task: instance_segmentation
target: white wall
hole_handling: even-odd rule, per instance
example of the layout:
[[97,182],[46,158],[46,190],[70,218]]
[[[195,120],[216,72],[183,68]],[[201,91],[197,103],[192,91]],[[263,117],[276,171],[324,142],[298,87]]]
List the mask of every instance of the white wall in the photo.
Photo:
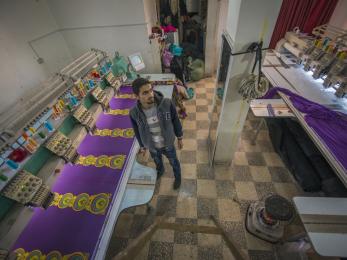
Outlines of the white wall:
[[96,48],[105,50],[112,58],[116,50],[125,56],[140,51],[143,57],[146,67],[145,72],[158,72],[158,59],[153,58],[153,52],[148,38],[147,29],[147,24],[145,19],[144,6],[143,0],[102,0],[98,1],[90,0],[76,0],[72,1],[68,0],[48,0],[48,2],[51,12],[55,18],[57,23],[73,57],[77,57],[90,48]]
[[239,20],[239,16],[241,4],[241,0],[229,0],[228,8],[227,21],[226,29],[230,36],[233,41],[235,40],[235,36],[237,31],[237,28]]
[[57,1],[53,0],[47,0],[50,9],[59,27],[63,28],[88,27],[108,25],[123,25],[144,23],[145,20],[144,15],[144,8],[142,0],[101,0],[97,1],[93,0],[61,0]]
[[50,13],[45,1],[25,0],[27,1],[13,0],[6,0],[1,1],[0,16],[0,70],[2,77],[1,81],[0,110],[0,115],[12,104],[19,101],[21,97],[33,89],[64,65],[72,59],[63,37],[58,33],[53,34],[42,40],[31,43],[39,55],[46,61],[42,64],[38,64],[36,60],[37,58],[33,51],[29,46],[28,42],[44,34],[57,30],[58,27]]
[[[151,8],[151,0],[102,0],[98,1],[86,0],[57,0],[2,0],[0,10],[0,57],[1,61],[0,70],[1,74],[6,76],[2,78],[0,101],[0,116],[8,107],[39,87],[41,82],[89,49],[93,47],[106,50],[112,58],[116,50],[126,56],[138,51],[142,53],[146,66],[145,72],[160,72],[160,57],[155,47],[149,43],[147,31],[147,22],[153,22],[154,12]],[[43,64],[37,64],[37,55],[45,60]],[[144,3],[147,3],[147,12],[149,16],[145,18]],[[34,49],[32,51],[29,42]]]
[[221,0],[217,1],[208,1],[207,28],[206,37],[205,60],[205,75],[213,75],[216,71],[218,67],[219,55],[220,57],[221,37],[222,33],[226,30],[230,35],[232,40],[234,40],[236,33],[239,19],[239,15],[241,3],[241,0]]
[[216,60],[217,38],[218,22],[219,6],[220,2],[218,1],[213,1],[209,0],[208,2],[207,19],[206,37],[205,44],[205,74],[206,76],[210,76],[215,72],[216,68]]
[[330,20],[329,23],[330,24],[343,29],[347,30],[347,0],[339,0],[334,11]]
[[218,18],[218,22],[216,38],[216,59],[215,57],[216,63],[216,68],[214,69],[217,69],[221,50],[222,36],[223,31],[227,30],[227,23],[229,3],[228,0],[220,0],[219,3],[220,1],[219,9],[220,7]]
[[157,24],[158,20],[157,14],[157,10],[156,1],[152,0],[143,0],[144,7],[144,11],[145,21],[147,23],[148,35],[149,35],[152,33],[151,28]]
[[263,30],[264,21],[267,21],[267,25],[265,31],[263,42],[263,47],[268,47],[279,12],[283,0],[264,0],[260,1],[248,0],[243,0],[241,6],[240,11],[241,15],[239,17],[238,25],[236,35],[235,46],[236,48],[241,47],[251,42],[258,41]]

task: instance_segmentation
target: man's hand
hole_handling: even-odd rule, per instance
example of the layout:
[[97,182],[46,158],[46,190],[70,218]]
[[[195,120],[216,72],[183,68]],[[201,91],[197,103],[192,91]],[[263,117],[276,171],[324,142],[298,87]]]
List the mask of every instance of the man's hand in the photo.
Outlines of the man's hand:
[[178,139],[178,148],[180,151],[183,147],[183,140],[182,139]]
[[140,148],[138,153],[142,155],[143,156],[144,156],[146,152],[146,148],[142,147]]

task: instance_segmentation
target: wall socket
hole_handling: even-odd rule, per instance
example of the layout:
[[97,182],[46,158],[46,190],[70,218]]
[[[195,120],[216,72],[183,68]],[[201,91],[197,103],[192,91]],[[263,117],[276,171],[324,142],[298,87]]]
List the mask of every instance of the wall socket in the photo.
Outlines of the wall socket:
[[40,57],[37,59],[38,64],[40,64],[44,63],[44,59]]

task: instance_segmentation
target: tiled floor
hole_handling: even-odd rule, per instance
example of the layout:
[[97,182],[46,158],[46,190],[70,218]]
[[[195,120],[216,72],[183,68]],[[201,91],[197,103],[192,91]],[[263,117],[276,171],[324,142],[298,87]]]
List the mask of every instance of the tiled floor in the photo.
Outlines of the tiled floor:
[[[191,85],[196,91],[196,98],[185,103],[187,108],[188,118],[183,122],[184,132],[184,149],[178,152],[182,168],[182,185],[178,191],[172,190],[173,178],[173,171],[166,160],[166,171],[157,184],[155,195],[150,203],[154,210],[148,215],[144,206],[128,209],[120,215],[110,245],[107,259],[110,259],[123,249],[151,224],[157,215],[167,214],[170,221],[187,224],[213,225],[209,218],[212,214],[219,220],[228,234],[235,239],[244,252],[251,259],[273,259],[272,245],[256,238],[246,232],[244,226],[244,220],[245,212],[249,203],[262,198],[273,191],[288,198],[301,193],[300,189],[295,183],[278,156],[273,149],[266,128],[262,129],[257,139],[256,145],[251,145],[251,139],[258,121],[249,113],[243,131],[238,150],[230,167],[217,167],[214,171],[209,169],[208,164],[207,142],[208,128],[208,111],[211,111],[214,88],[213,79],[205,79]],[[158,230],[136,258],[138,259],[233,259],[221,236],[215,235],[198,234],[168,230]],[[153,162],[147,163],[154,167]],[[299,227],[294,225],[290,229]]]

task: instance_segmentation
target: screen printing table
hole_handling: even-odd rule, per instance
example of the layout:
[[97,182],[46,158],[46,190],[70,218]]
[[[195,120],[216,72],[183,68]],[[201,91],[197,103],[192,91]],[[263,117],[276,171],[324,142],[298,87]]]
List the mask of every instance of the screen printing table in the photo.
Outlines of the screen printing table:
[[[136,103],[136,99],[132,99],[126,96],[132,92],[131,87],[122,88],[120,94],[126,97],[121,98],[115,97],[110,101],[110,108],[114,114],[102,113],[96,123],[96,128],[104,134],[87,135],[82,141],[78,149],[81,158],[74,164],[66,164],[63,168],[52,187],[52,191],[58,194],[59,199],[46,210],[34,208],[30,221],[23,228],[18,238],[12,247],[11,252],[15,251],[25,257],[36,256],[40,259],[54,257],[78,257],[78,259],[105,259],[106,251],[119,215],[125,208],[148,203],[153,196],[156,180],[156,170],[143,166],[136,161],[136,157],[139,147],[138,143],[134,137],[130,138],[124,136],[110,136],[110,130],[131,128],[130,120],[127,113],[122,114]],[[173,90],[173,85],[162,86],[158,84],[155,89],[163,92],[165,97],[171,98]],[[162,81],[167,80],[164,74]],[[159,74],[157,78],[161,79]]]
[[[266,55],[262,67],[262,71],[271,84],[276,87],[282,87],[302,96],[307,99],[341,112],[347,114],[347,99],[336,97],[333,92],[323,88],[323,80],[320,79],[316,80],[312,77],[312,72],[307,72],[303,70],[303,68],[292,66],[294,65],[288,66],[282,63],[290,64],[294,63],[284,58],[281,62],[271,50]],[[317,133],[306,122],[304,118],[304,114],[296,109],[288,97],[282,93],[278,93],[288,106],[317,147],[321,152],[344,185],[347,187],[347,171],[341,163],[334,155],[327,145],[323,142]]]

